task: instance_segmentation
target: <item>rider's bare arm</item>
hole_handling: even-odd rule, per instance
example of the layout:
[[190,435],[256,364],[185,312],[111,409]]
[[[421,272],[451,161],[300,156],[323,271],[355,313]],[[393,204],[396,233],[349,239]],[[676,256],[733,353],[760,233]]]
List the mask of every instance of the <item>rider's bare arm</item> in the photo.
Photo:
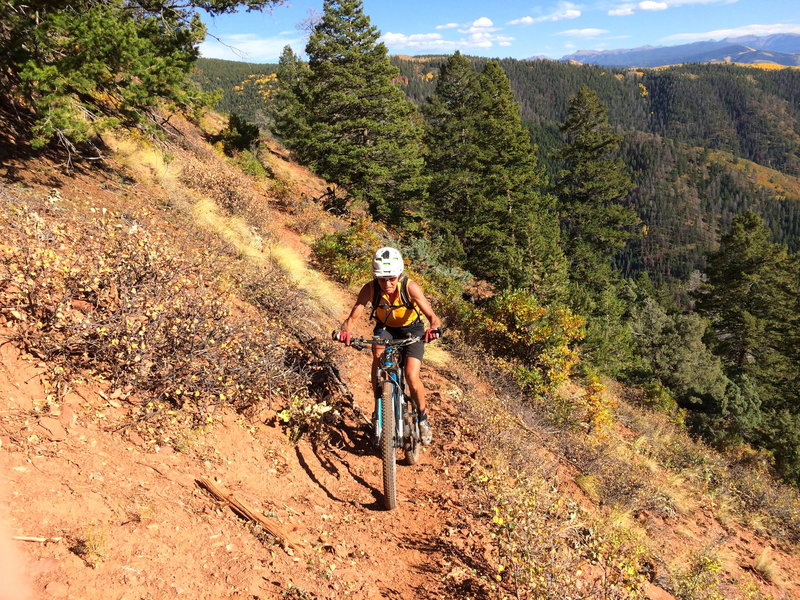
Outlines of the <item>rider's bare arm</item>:
[[434,312],[430,303],[424,294],[421,287],[415,281],[409,281],[408,288],[409,296],[428,320],[431,329],[437,329],[441,328],[441,322],[439,318]]
[[372,301],[372,282],[370,281],[365,284],[360,291],[348,317],[344,321],[341,328],[342,331],[350,332],[352,328],[362,313],[367,303]]

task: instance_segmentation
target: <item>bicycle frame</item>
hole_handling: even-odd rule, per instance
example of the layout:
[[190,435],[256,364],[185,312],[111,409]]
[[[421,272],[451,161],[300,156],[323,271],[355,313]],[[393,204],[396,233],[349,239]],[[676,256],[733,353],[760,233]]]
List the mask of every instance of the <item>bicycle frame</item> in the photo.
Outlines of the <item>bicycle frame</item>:
[[[384,350],[380,357],[377,375],[379,381],[388,381],[392,384],[395,420],[395,430],[393,438],[393,447],[398,448],[402,447],[404,436],[403,402],[405,395],[403,388],[404,383],[403,358],[396,359],[396,355],[400,353],[398,348],[389,347]],[[378,396],[378,403],[376,410],[379,428],[383,431],[382,414],[382,398]]]

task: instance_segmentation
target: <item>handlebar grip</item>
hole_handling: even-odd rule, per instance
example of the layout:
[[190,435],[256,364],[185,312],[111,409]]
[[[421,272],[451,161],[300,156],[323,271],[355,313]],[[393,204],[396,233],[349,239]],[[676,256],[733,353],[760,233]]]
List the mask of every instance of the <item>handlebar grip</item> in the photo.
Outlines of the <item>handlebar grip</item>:
[[339,338],[340,331],[336,330],[333,330],[331,336],[333,341],[340,341]]

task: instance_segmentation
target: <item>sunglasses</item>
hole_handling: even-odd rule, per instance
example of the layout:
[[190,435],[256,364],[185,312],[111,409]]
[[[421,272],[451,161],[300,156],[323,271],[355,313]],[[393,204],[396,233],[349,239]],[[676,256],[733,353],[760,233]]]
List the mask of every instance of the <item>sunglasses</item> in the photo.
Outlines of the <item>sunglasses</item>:
[[388,282],[390,282],[397,281],[398,277],[378,277],[379,281]]

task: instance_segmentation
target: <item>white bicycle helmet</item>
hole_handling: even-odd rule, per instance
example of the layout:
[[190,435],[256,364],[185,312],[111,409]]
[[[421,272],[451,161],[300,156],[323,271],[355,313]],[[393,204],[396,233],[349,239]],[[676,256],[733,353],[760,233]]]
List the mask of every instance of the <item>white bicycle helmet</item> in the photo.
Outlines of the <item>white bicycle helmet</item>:
[[379,278],[390,277],[398,277],[404,272],[404,262],[401,254],[397,249],[389,247],[383,247],[376,251],[373,257],[372,266],[374,276]]

